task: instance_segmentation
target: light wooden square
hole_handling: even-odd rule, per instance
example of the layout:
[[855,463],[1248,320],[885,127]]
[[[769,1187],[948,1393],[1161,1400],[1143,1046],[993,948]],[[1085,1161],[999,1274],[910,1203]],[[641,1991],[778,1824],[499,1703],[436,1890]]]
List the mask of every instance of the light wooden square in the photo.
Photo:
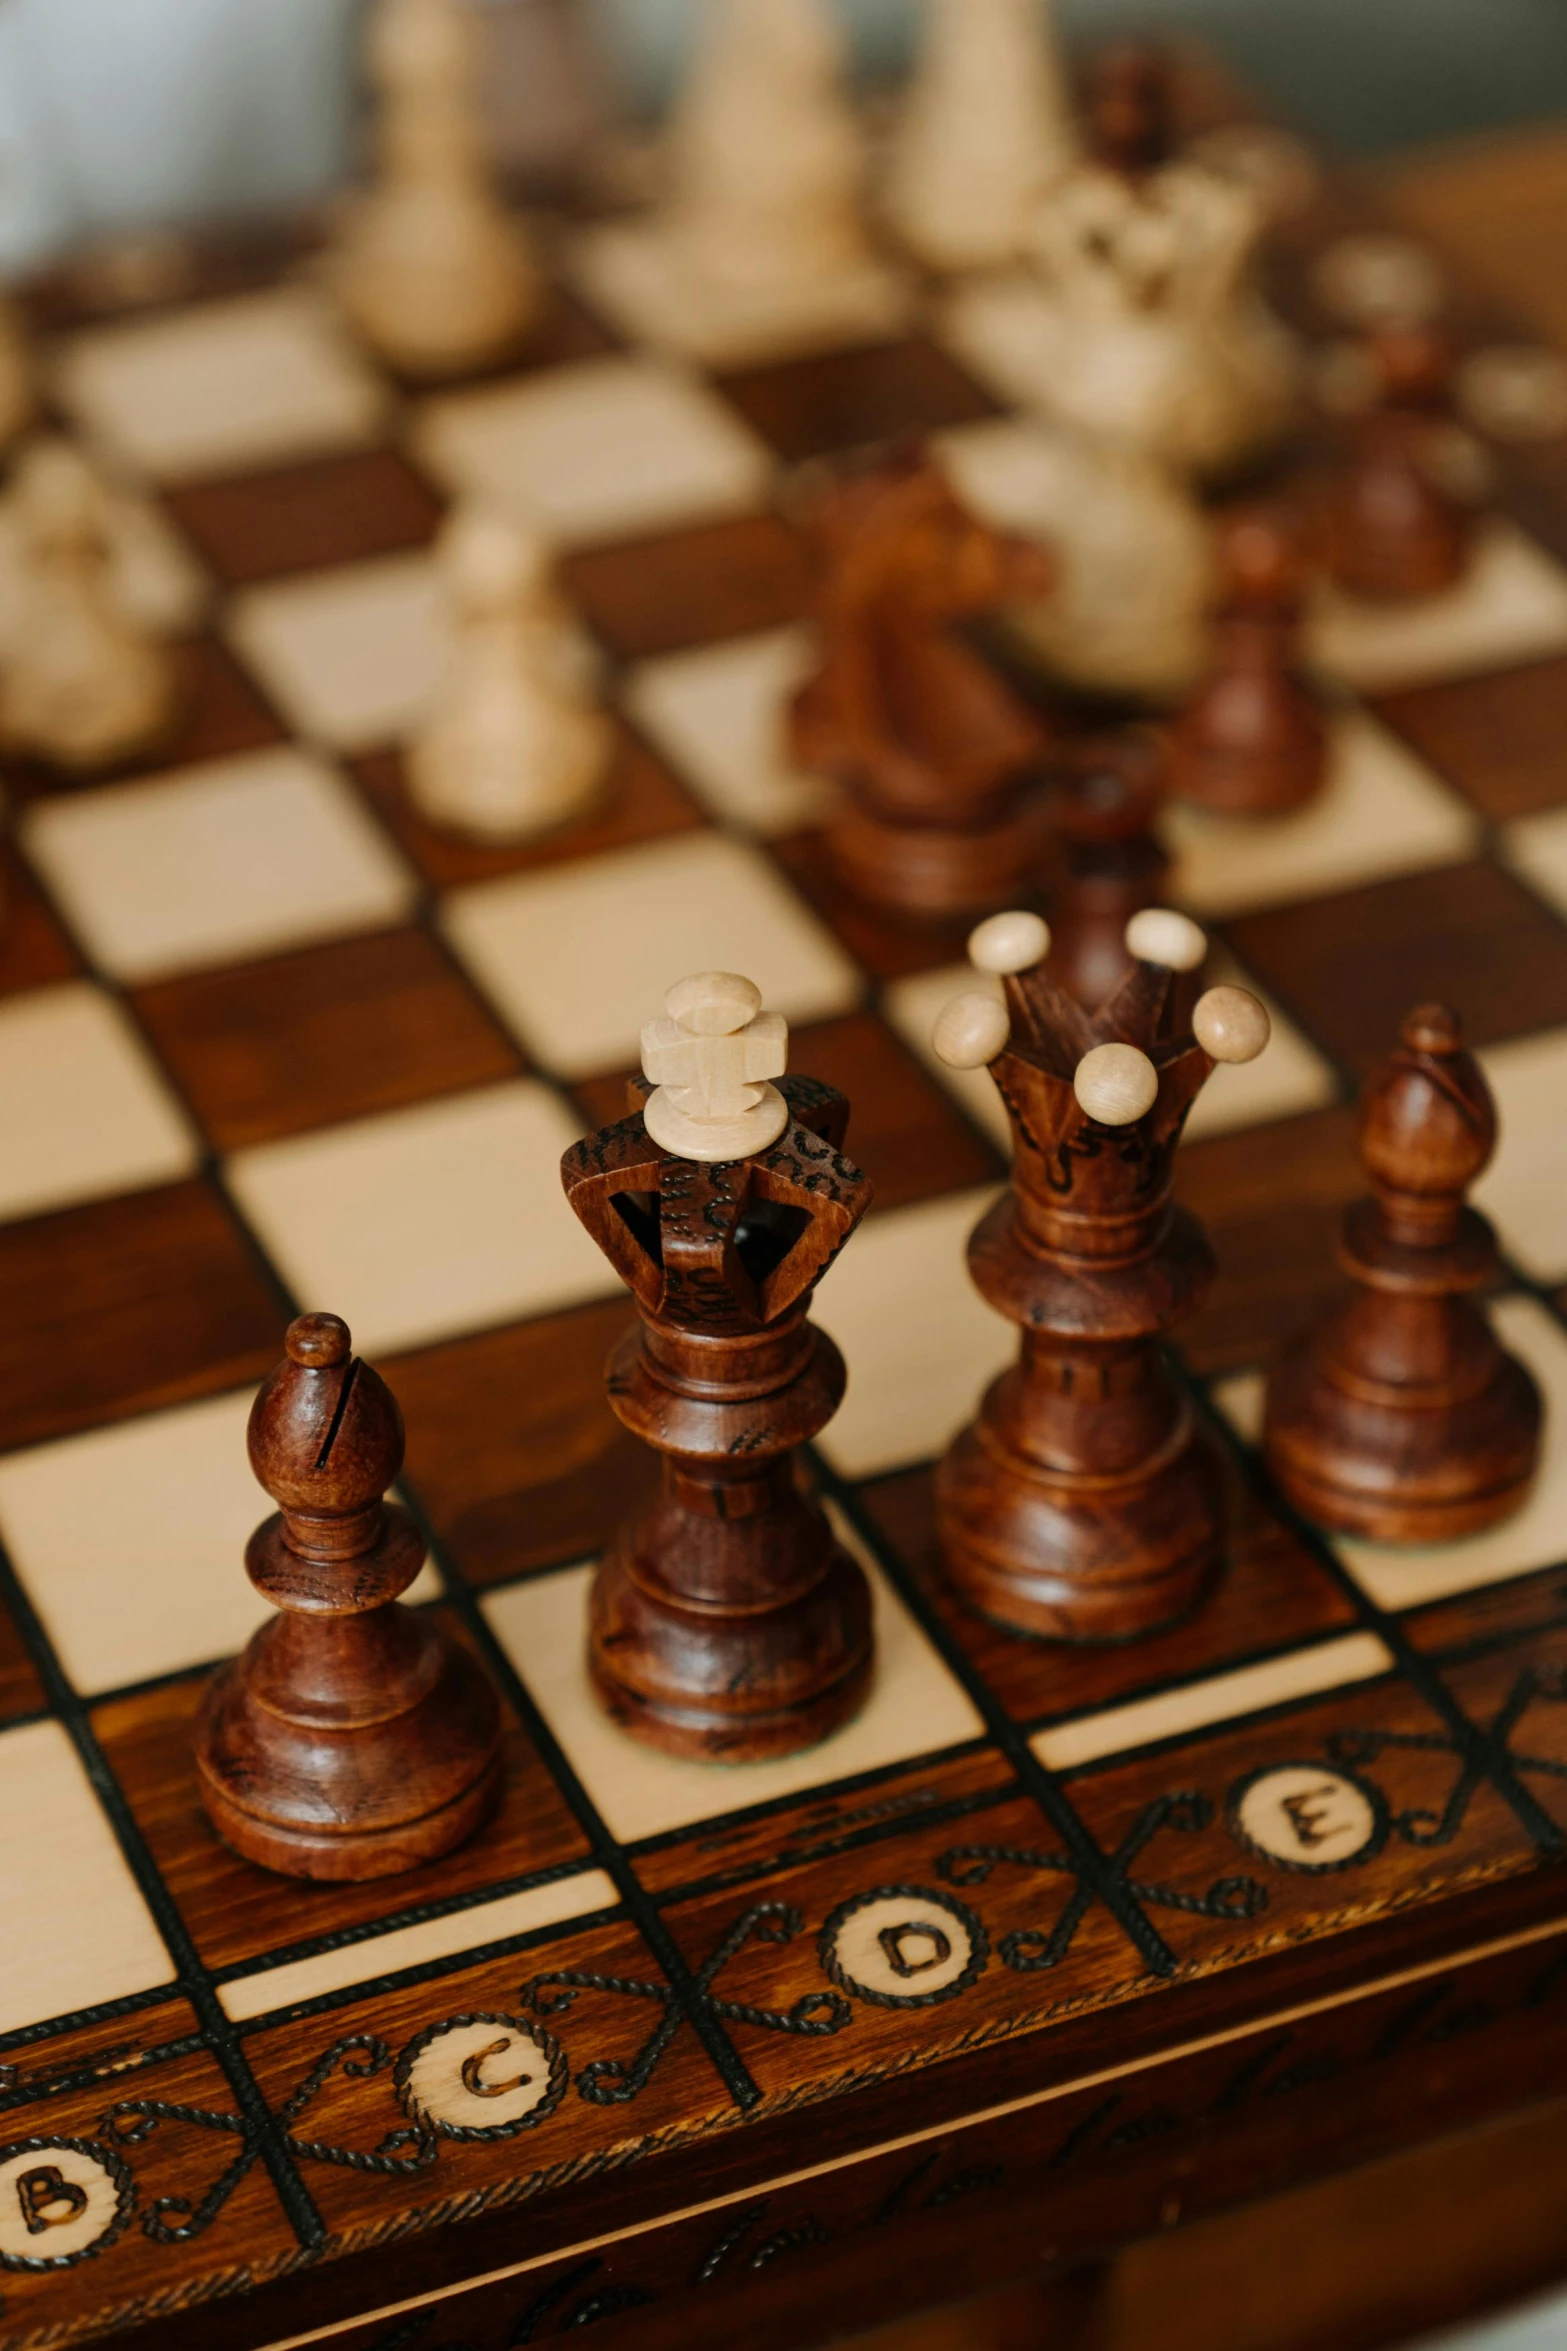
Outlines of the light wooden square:
[[415,880],[351,787],[326,760],[290,745],[34,804],[20,821],[24,842],[100,966],[131,983],[293,947],[324,937],[370,929],[403,918],[418,892]]
[[1326,590],[1307,627],[1310,658],[1325,675],[1367,695],[1519,665],[1567,650],[1567,570],[1512,523],[1498,519],[1487,524],[1468,575],[1453,589],[1414,603],[1385,605],[1351,597],[1339,590]]
[[1035,1755],[1051,1770],[1064,1771],[1153,1743],[1182,1736],[1273,1707],[1301,1701],[1392,1672],[1395,1659],[1378,1635],[1362,1631],[1307,1645],[1206,1680],[1191,1682],[1140,1700],[1045,1728],[1029,1741]]
[[914,305],[906,278],[877,262],[816,277],[796,288],[711,287],[692,275],[663,222],[655,216],[597,224],[574,239],[568,251],[568,268],[596,310],[634,342],[660,347],[714,366],[739,366],[848,346],[893,335],[908,323]]
[[564,546],[637,535],[753,509],[765,502],[777,468],[762,442],[696,376],[653,358],[600,358],[507,384],[432,399],[424,405],[414,431],[418,456],[451,491],[498,502]]
[[796,1022],[834,1015],[853,1006],[860,985],[853,965],[762,854],[714,832],[701,832],[453,892],[444,900],[443,919],[456,950],[532,1052],[548,1067],[569,1078],[637,1061],[643,1025],[662,1011],[665,992],[680,977],[703,970],[739,971],[758,983],[767,1007]]
[[63,1725],[48,1719],[0,1732],[0,1881],[8,1930],[0,1936],[0,2034],[173,1982],[175,1968]]
[[931,1043],[935,1022],[946,1005],[961,994],[977,993],[1003,1000],[1001,979],[962,962],[903,977],[887,985],[882,1002],[885,1017],[974,1124],[1010,1158],[1012,1143],[1010,1124],[988,1067],[971,1070],[955,1070],[938,1058]]
[[970,1281],[966,1260],[967,1237],[995,1194],[988,1189],[951,1195],[875,1217],[855,1234],[822,1283],[815,1317],[840,1345],[848,1364],[847,1398],[820,1441],[823,1452],[844,1475],[861,1479],[937,1456],[974,1413],[987,1382],[1010,1361],[1017,1348],[1017,1330],[985,1305]]
[[620,1288],[615,1276],[568,1208],[559,1181],[559,1159],[582,1127],[547,1086],[516,1081],[246,1151],[229,1163],[229,1179],[239,1202],[303,1306],[337,1311],[350,1323],[357,1348],[370,1356],[541,1313]]
[[0,1143],[0,1217],[17,1217],[189,1175],[200,1156],[191,1128],[134,1028],[116,1003],[93,984],[80,981],[9,998],[0,1003],[0,1098],[7,1108]]
[[[17,1452],[0,1461],[0,1527],[18,1573],[75,1688],[86,1697],[202,1665],[235,1652],[272,1612],[251,1585],[242,1567],[246,1541],[273,1506],[250,1473],[245,1434],[254,1391],[249,1388]],[[439,1583],[427,1569],[411,1591],[415,1601],[436,1597]]]
[[1529,1277],[1552,1285],[1567,1277],[1567,1028],[1559,1028],[1484,1049],[1479,1056],[1495,1096],[1499,1120],[1499,1141],[1495,1159],[1474,1190],[1474,1202],[1494,1220],[1505,1249]]
[[424,716],[447,665],[453,632],[439,567],[427,553],[396,556],[254,588],[234,599],[228,623],[231,639],[297,733],[337,751],[355,754],[404,739]]
[[642,663],[629,674],[624,695],[626,709],[650,739],[716,815],[765,836],[782,835],[817,823],[831,804],[834,792],[826,780],[798,769],[789,759],[785,731],[789,699],[810,672],[815,656],[811,634],[803,629],[786,629],[707,646]]
[[1037,409],[1047,404],[1048,385],[1056,363],[1059,329],[1053,307],[1039,279],[1023,271],[981,275],[961,284],[944,306],[938,324],[939,338],[977,380],[1008,405]]
[[114,457],[162,482],[174,482],[274,465],[372,443],[383,427],[389,400],[382,380],[365,365],[325,298],[305,287],[287,287],[157,318],[91,329],[73,338],[59,359],[57,394],[82,430]]
[[780,1761],[718,1765],[663,1756],[637,1742],[610,1721],[589,1682],[587,1670],[587,1604],[595,1569],[589,1564],[527,1581],[490,1597],[485,1604],[489,1620],[611,1832],[623,1842],[659,1835],[715,1815],[767,1802],[979,1737],[984,1727],[979,1714],[878,1571],[866,1562],[873,1598],[877,1662],[871,1690],[859,1714],[819,1746]]
[[1567,807],[1548,810],[1516,821],[1504,827],[1500,838],[1504,860],[1561,913],[1567,916]]
[[1173,802],[1165,812],[1164,835],[1176,859],[1170,887],[1174,899],[1199,917],[1218,918],[1368,884],[1395,875],[1459,862],[1477,852],[1480,820],[1381,724],[1361,713],[1349,711],[1333,724],[1331,768],[1321,793],[1298,812],[1260,821],[1226,818]]

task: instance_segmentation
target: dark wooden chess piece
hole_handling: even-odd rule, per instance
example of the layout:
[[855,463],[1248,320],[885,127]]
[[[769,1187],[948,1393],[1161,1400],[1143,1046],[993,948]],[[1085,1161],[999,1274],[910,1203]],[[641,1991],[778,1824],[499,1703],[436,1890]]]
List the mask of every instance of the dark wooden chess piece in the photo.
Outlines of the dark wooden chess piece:
[[1280,517],[1256,508],[1231,515],[1220,536],[1227,588],[1215,621],[1213,666],[1172,730],[1170,782],[1176,796],[1219,813],[1242,816],[1279,814],[1302,805],[1320,790],[1327,774],[1328,734],[1322,708],[1299,666],[1298,651],[1306,582],[1302,556],[1294,535]]
[[1130,180],[1140,179],[1169,161],[1175,147],[1172,70],[1168,54],[1154,42],[1125,37],[1102,45],[1090,56],[1085,73],[1083,111],[1089,152],[1096,162]]
[[1429,324],[1408,324],[1379,328],[1369,341],[1378,390],[1375,403],[1352,427],[1352,451],[1330,498],[1327,516],[1330,569],[1341,586],[1370,600],[1399,601],[1433,594],[1456,583],[1468,568],[1474,536],[1475,511],[1450,492],[1437,476],[1436,457],[1449,413],[1453,360],[1450,345],[1439,329]]
[[836,484],[819,499],[810,517],[818,552],[821,665],[795,698],[791,719],[791,751],[801,766],[833,776],[845,795],[826,832],[827,856],[842,882],[868,902],[911,917],[961,916],[1027,896],[1038,881],[1049,831],[1038,767],[1047,737],[1038,718],[956,631],[955,623],[1052,592],[1056,565],[1039,546],[991,530],[966,514],[938,467],[924,458],[906,458]]
[[1347,1211],[1338,1254],[1356,1293],[1317,1330],[1295,1339],[1277,1364],[1268,1391],[1265,1449],[1274,1478],[1302,1513],[1327,1527],[1394,1544],[1442,1541],[1488,1526],[1520,1506],[1536,1474],[1542,1403],[1529,1371],[1502,1348],[1472,1296],[1497,1270],[1491,1226],[1463,1198],[1495,1151],[1497,1114],[1484,1074],[1463,1045],[1459,1016],[1441,1005],[1423,1005],[1406,1017],[1399,1047],[1370,1081],[1361,1104],[1361,1153],[1374,1192]]
[[423,1564],[424,1542],[408,1513],[381,1498],[403,1463],[404,1431],[396,1402],[375,1371],[352,1355],[349,1328],[333,1314],[297,1318],[287,1331],[285,1359],[262,1386],[249,1419],[249,1455],[255,1476],[282,1508],[258,1527],[246,1550],[246,1570],[257,1590],[281,1612],[258,1630],[239,1659],[219,1670],[207,1692],[194,1736],[201,1797],[220,1836],[246,1858],[288,1875],[337,1880],[366,1880],[410,1869],[457,1846],[481,1824],[501,1790],[501,1734],[497,1699],[475,1662],[427,1617],[398,1604]]
[[873,1665],[870,1600],[865,1577],[801,1482],[796,1450],[825,1426],[843,1395],[847,1372],[835,1344],[806,1319],[812,1290],[870,1204],[870,1182],[840,1154],[849,1105],[839,1093],[806,1079],[782,1077],[787,1033],[748,981],[705,973],[670,990],[668,1017],[645,1030],[641,1108],[570,1149],[561,1166],[569,1204],[631,1289],[642,1319],[610,1359],[609,1401],[623,1424],[664,1456],[662,1491],[647,1510],[620,1531],[602,1561],[594,1587],[590,1639],[591,1675],[612,1716],[636,1736],[673,1754],[730,1762],[785,1755],[819,1741],[858,1709]]
[[1156,828],[1166,782],[1166,758],[1160,739],[1150,728],[1127,728],[1073,745],[1066,754],[1050,800],[1057,845],[1050,901],[1049,974],[1088,1008],[1102,1004],[1121,984],[1133,964],[1124,941],[1128,922],[1137,912],[1158,902],[1170,860]]
[[[1156,1341],[1203,1302],[1217,1269],[1198,1221],[1171,1200],[1174,1149],[1186,1116],[1217,1061],[1249,1061],[1267,1044],[1268,1015],[1245,990],[1220,986],[1198,1001],[1188,1030],[1174,1025],[1175,968],[1141,959],[1108,1004],[1088,1012],[1042,966],[1043,925],[1027,914],[998,916],[977,931],[972,949],[980,968],[1003,974],[1005,1003],[977,994],[959,997],[937,1023],[935,1050],[956,1067],[991,1066],[1015,1135],[1012,1189],[982,1218],[969,1243],[970,1272],[986,1301],[1022,1329],[1021,1357],[990,1389],[937,1472],[937,1518],[948,1578],[962,1598],[982,1614],[1018,1631],[1070,1641],[1120,1640],[1158,1630],[1199,1604],[1222,1566],[1226,1536],[1224,1475],[1216,1452],[1166,1365]],[[1195,924],[1153,908],[1134,919],[1133,951],[1193,968],[1206,946]]]

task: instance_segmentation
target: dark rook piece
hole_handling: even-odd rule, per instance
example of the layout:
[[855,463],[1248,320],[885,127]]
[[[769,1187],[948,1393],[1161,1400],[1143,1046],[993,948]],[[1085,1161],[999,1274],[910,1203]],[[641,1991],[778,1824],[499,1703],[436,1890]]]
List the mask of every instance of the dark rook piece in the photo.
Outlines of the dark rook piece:
[[849,1107],[841,1095],[807,1079],[782,1077],[787,1031],[746,980],[706,973],[670,990],[668,1017],[644,1031],[644,1081],[638,1110],[569,1150],[561,1175],[572,1208],[632,1290],[642,1321],[613,1352],[608,1373],[610,1403],[623,1424],[665,1456],[661,1495],[611,1543],[593,1588],[590,1670],[612,1716],[641,1739],[678,1755],[737,1761],[783,1755],[819,1741],[857,1709],[873,1663],[868,1584],[799,1478],[795,1449],[821,1431],[841,1400],[847,1375],[838,1348],[806,1319],[811,1291],[869,1205],[870,1182],[839,1154]]
[[290,1875],[353,1881],[393,1874],[434,1858],[472,1834],[494,1804],[501,1781],[500,1725],[496,1697],[474,1662],[426,1617],[397,1603],[420,1570],[425,1546],[409,1514],[381,1498],[402,1464],[405,1434],[396,1401],[373,1369],[352,1356],[349,1328],[333,1314],[297,1318],[286,1333],[287,1356],[261,1388],[249,1419],[249,1455],[256,1477],[282,1508],[259,1527],[246,1549],[246,1569],[254,1586],[280,1610],[209,1686],[195,1736],[202,1800],[223,1839],[246,1858]]
[[1373,1077],[1362,1101],[1360,1150],[1374,1193],[1347,1211],[1339,1259],[1358,1287],[1320,1329],[1295,1340],[1277,1365],[1269,1389],[1265,1446],[1274,1477],[1301,1512],[1327,1526],[1394,1543],[1446,1540],[1490,1525],[1524,1501],[1537,1466],[1542,1405],[1531,1374],[1502,1348],[1472,1296],[1497,1270],[1492,1228],[1462,1197],[1493,1155],[1496,1111],[1482,1071],[1463,1046],[1459,1017],[1443,1006],[1427,1005],[1406,1017],[1399,1048]]
[[1013,1187],[974,1230],[968,1263],[982,1296],[1022,1329],[1021,1358],[984,1396],[978,1419],[957,1438],[937,1473],[938,1524],[950,1581],[983,1614],[1017,1630],[1068,1640],[1126,1639],[1170,1623],[1201,1600],[1222,1563],[1226,1529],[1222,1468],[1155,1342],[1203,1302],[1216,1266],[1198,1222],[1170,1198],[1175,1146],[1191,1106],[1218,1061],[1249,1061],[1268,1041],[1267,1013],[1245,990],[1220,986],[1199,999],[1188,1030],[1175,1025],[1177,974],[1200,965],[1207,943],[1196,925],[1169,910],[1147,909],[1128,925],[1132,972],[1102,1008],[1086,1010],[1045,969],[1046,927],[1028,914],[1001,915],[975,932],[970,951],[979,968],[1003,976],[1005,1003],[978,993],[957,998],[936,1024],[935,1050],[955,1067],[991,1066],[1016,1139]]

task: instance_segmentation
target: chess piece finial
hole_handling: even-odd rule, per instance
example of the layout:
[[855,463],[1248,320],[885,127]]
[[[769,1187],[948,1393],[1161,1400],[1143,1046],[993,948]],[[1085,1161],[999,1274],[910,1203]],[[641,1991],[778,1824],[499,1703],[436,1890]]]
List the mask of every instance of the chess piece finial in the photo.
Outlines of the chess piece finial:
[[1235,513],[1221,529],[1220,542],[1226,582],[1215,623],[1212,668],[1172,730],[1171,788],[1179,797],[1223,814],[1244,815],[1279,814],[1304,804],[1321,788],[1327,773],[1328,731],[1321,707],[1299,664],[1299,646],[1307,572],[1297,532],[1277,513],[1255,507]]
[[1466,572],[1473,552],[1476,514],[1441,481],[1436,458],[1449,421],[1454,360],[1450,340],[1437,324],[1422,321],[1384,325],[1372,331],[1368,346],[1377,388],[1376,405],[1353,422],[1351,451],[1328,511],[1331,572],[1341,586],[1367,599],[1392,602],[1432,595],[1455,584]]
[[[1223,1474],[1216,1454],[1167,1370],[1156,1340],[1203,1302],[1216,1268],[1202,1228],[1171,1197],[1175,1146],[1195,1099],[1219,1060],[1255,1057],[1267,1039],[1267,1014],[1244,989],[1213,989],[1201,999],[1189,1030],[1176,1018],[1184,978],[1206,946],[1198,927],[1168,909],[1147,909],[1128,928],[1143,956],[1104,1005],[1089,1011],[1057,981],[1050,962],[1002,974],[1004,1034],[987,1059],[1014,1129],[1013,1187],[973,1232],[968,1263],[982,1296],[1021,1329],[1020,1360],[984,1396],[976,1422],[959,1436],[937,1472],[937,1516],[948,1578],[977,1611],[1019,1631],[1066,1640],[1123,1639],[1160,1628],[1200,1601],[1222,1563],[1226,1526]],[[977,1003],[972,1014],[950,1008],[959,1043],[990,1048]]]
[[1481,1067],[1464,1047],[1461,1019],[1447,1006],[1425,1003],[1404,1020],[1399,1047],[1368,1082],[1361,1104],[1361,1156],[1373,1190],[1346,1213],[1339,1259],[1358,1287],[1349,1302],[1287,1348],[1270,1380],[1264,1442],[1269,1464],[1281,1488],[1304,1514],[1331,1528],[1390,1543],[1444,1542],[1493,1524],[1523,1503],[1536,1473],[1542,1404],[1531,1374],[1503,1349],[1473,1298],[1496,1274],[1495,1236],[1464,1196],[1493,1156],[1497,1135],[1495,1105]]
[[430,712],[406,751],[408,796],[428,822],[481,842],[510,843],[533,839],[585,814],[599,801],[614,748],[614,729],[592,690],[584,646],[554,588],[549,550],[541,537],[495,509],[477,505],[458,509],[439,541],[437,557],[452,610],[452,651]]
[[664,1016],[644,1026],[641,1043],[643,1073],[654,1089],[643,1106],[644,1123],[655,1142],[679,1156],[709,1165],[745,1157],[770,1148],[789,1124],[788,1102],[770,1081],[786,1073],[788,1032],[783,1016],[762,1010],[762,995],[754,983],[734,973],[706,972],[683,979],[667,992]]
[[[760,1012],[758,990],[733,974],[699,974],[672,990],[645,1057],[660,1089],[636,1081],[641,1108],[567,1152],[561,1174],[571,1208],[632,1290],[641,1320],[616,1351],[609,1369],[609,1401],[622,1423],[664,1457],[662,1495],[609,1546],[595,1581],[589,1651],[593,1678],[611,1716],[645,1742],[676,1754],[734,1761],[795,1753],[839,1726],[860,1704],[872,1666],[871,1619],[866,1579],[798,1475],[797,1449],[822,1430],[842,1398],[847,1373],[835,1345],[806,1319],[813,1289],[870,1204],[871,1185],[840,1153],[849,1105],[835,1090],[783,1072],[784,1024]],[[679,1151],[653,1106],[665,1095],[697,1095],[676,1126],[714,1127],[764,1108],[770,1143]],[[779,1073],[784,1126],[766,1102],[776,1090],[747,1071]],[[734,1096],[761,1093],[764,1102],[733,1109]]]
[[279,1611],[209,1686],[197,1726],[196,1754],[202,1799],[221,1837],[246,1858],[288,1875],[353,1882],[398,1873],[445,1852],[472,1833],[496,1801],[500,1783],[500,1727],[497,1700],[474,1662],[429,1619],[398,1604],[423,1564],[424,1542],[408,1513],[382,1498],[403,1462],[404,1428],[395,1400],[377,1373],[353,1356],[349,1327],[334,1314],[297,1317],[286,1334],[285,1358],[262,1386],[251,1412],[248,1441],[252,1470],[280,1508],[249,1541],[245,1568],[257,1590]]
[[168,647],[134,622],[122,608],[114,585],[110,503],[81,453],[61,438],[28,447],[17,465],[11,494],[22,576],[15,623],[8,631],[0,683],[0,747],[74,771],[90,773],[154,751],[172,734],[181,710],[181,673]]
[[358,328],[395,366],[414,376],[435,379],[467,372],[507,355],[535,322],[542,300],[542,281],[524,231],[499,202],[483,150],[477,90],[479,25],[462,0],[375,0],[366,56],[380,98],[377,183],[349,205],[330,265],[331,283]]

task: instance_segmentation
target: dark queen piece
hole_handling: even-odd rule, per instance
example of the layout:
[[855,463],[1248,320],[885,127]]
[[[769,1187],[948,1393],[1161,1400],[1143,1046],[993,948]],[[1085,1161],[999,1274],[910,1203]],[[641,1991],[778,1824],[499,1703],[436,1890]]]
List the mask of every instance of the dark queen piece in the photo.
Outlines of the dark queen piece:
[[409,1514],[382,1497],[402,1465],[405,1435],[397,1403],[376,1372],[353,1356],[349,1329],[337,1316],[319,1313],[299,1317],[287,1330],[285,1359],[264,1382],[251,1412],[248,1436],[251,1468],[281,1509],[258,1528],[245,1551],[249,1580],[281,1612],[258,1630],[239,1659],[218,1671],[207,1692],[194,1739],[201,1797],[220,1836],[245,1858],[288,1875],[361,1881],[400,1872],[443,1854],[476,1830],[501,1788],[501,1737],[497,1699],[476,1664],[431,1619],[398,1604],[423,1564],[424,1544]]
[[833,1089],[782,1075],[787,1031],[746,980],[705,973],[670,990],[668,1017],[645,1030],[641,1108],[567,1152],[561,1171],[570,1206],[631,1289],[642,1321],[615,1350],[607,1372],[610,1403],[623,1424],[664,1456],[660,1496],[615,1538],[598,1569],[591,1610],[590,1671],[612,1717],[648,1743],[683,1756],[739,1761],[784,1755],[819,1741],[856,1711],[872,1667],[871,1602],[865,1578],[800,1480],[795,1450],[827,1425],[847,1381],[838,1348],[806,1318],[812,1290],[870,1204],[871,1184],[840,1152],[849,1106]]
[[1013,1186],[977,1227],[968,1249],[972,1276],[987,1302],[1022,1328],[1021,1357],[984,1396],[978,1419],[957,1438],[937,1473],[938,1522],[948,1578],[971,1607],[1015,1630],[1063,1640],[1119,1640],[1154,1631],[1200,1601],[1222,1562],[1226,1528],[1221,1466],[1154,1342],[1202,1303],[1216,1271],[1211,1249],[1197,1221],[1171,1199],[1174,1152],[1188,1112],[1218,1061],[1250,1061],[1268,1042],[1267,1013],[1245,990],[1219,986],[1200,998],[1188,1028],[1176,1026],[1177,975],[1199,967],[1207,944],[1197,925],[1165,909],[1145,909],[1126,926],[1132,972],[1102,1007],[1087,1011],[1042,968],[1050,938],[1037,917],[1011,913],[980,926],[970,943],[974,963],[1001,978],[1005,996],[961,995],[937,1021],[935,1051],[954,1067],[990,1066],[1014,1130]]

